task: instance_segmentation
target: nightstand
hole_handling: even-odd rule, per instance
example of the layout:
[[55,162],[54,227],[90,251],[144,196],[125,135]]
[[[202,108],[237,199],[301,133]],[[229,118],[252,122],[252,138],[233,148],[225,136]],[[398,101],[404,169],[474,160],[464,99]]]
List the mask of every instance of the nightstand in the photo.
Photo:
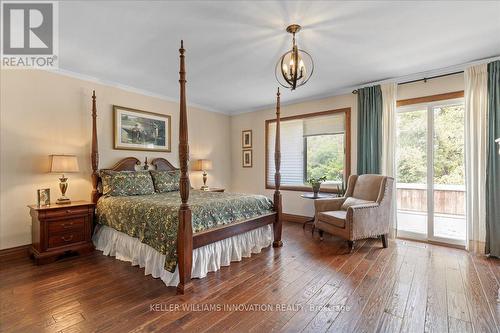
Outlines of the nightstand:
[[34,259],[36,264],[45,264],[56,260],[62,256],[71,253],[85,254],[90,253],[95,249],[91,239],[93,221],[95,204],[85,201],[74,201],[70,204],[60,205],[54,204],[44,207],[39,207],[36,205],[30,205],[30,214],[32,218],[32,245],[30,249],[30,254]]
[[225,188],[218,188],[214,187],[212,188],[207,189],[209,190],[205,190],[208,192],[224,192],[225,190]]

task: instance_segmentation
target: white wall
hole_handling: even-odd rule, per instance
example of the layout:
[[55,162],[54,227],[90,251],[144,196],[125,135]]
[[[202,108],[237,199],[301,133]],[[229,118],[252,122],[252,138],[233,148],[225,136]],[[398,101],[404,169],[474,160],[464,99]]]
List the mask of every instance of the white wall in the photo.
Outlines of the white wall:
[[[69,175],[69,188],[67,194],[72,199],[89,199],[91,188],[90,179],[91,99],[92,88],[96,90],[97,100],[100,167],[110,167],[121,158],[134,155],[143,161],[146,156],[150,160],[155,157],[164,157],[178,167],[178,103],[163,100],[120,89],[45,71],[23,70],[1,70],[0,75],[0,109],[1,119],[0,154],[0,249],[31,243],[31,222],[27,205],[36,203],[36,189],[50,188],[53,201],[59,196],[58,175],[47,173],[49,166],[49,154],[77,154],[81,172]],[[172,115],[172,153],[113,150],[112,104]],[[231,179],[230,116],[189,107],[188,112],[191,159],[212,158],[214,168],[209,173],[209,185],[230,187]],[[191,172],[192,185],[196,187],[202,183],[200,172]]]
[[[275,118],[275,109],[264,110],[236,115],[231,117],[232,167],[232,190],[247,193],[258,193],[271,196],[274,191],[265,189],[265,120]],[[282,106],[281,113],[283,117],[349,107],[351,108],[351,173],[355,175],[357,167],[357,95],[347,94],[324,99]],[[449,76],[430,80],[425,83],[423,81],[398,86],[398,100],[432,95],[463,90],[464,86],[463,74]],[[283,211],[287,213],[308,216],[312,216],[314,212],[312,201],[300,198],[301,191],[282,191],[283,197]],[[241,168],[241,131],[245,129],[253,129],[253,168]],[[282,103],[286,103],[287,97],[294,93],[286,90],[281,96]],[[273,96],[271,92],[268,99],[272,100]]]
[[451,92],[460,91],[465,90],[464,76],[462,73],[429,80],[426,82],[421,81],[402,85],[398,85],[397,92],[398,100],[405,99],[427,96]]

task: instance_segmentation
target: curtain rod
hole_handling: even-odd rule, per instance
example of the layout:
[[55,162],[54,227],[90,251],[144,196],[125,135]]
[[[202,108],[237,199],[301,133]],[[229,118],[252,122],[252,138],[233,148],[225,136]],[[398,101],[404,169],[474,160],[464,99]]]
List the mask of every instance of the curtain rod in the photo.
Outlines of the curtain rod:
[[[426,77],[419,79],[412,80],[399,83],[396,85],[401,85],[413,83],[421,81],[427,82],[427,80],[443,77],[444,77],[457,74],[464,73],[463,69],[462,71],[458,71],[450,73],[432,76],[430,77]],[[356,89],[352,91],[353,94],[357,94],[358,92],[358,90]]]

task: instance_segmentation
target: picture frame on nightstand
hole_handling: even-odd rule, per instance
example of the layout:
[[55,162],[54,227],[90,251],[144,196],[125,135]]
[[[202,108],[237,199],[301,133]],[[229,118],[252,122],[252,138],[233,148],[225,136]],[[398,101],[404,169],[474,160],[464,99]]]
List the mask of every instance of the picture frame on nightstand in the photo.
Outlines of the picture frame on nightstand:
[[37,192],[37,206],[40,207],[45,207],[50,206],[50,189],[48,188],[44,189],[38,189]]

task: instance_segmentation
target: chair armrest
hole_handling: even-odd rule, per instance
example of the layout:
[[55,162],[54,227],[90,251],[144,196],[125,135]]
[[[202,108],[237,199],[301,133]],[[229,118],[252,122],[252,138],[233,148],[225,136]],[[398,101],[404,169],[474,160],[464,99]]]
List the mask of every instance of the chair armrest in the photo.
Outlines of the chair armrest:
[[319,199],[314,201],[315,209],[316,213],[326,211],[335,211],[340,210],[342,205],[346,199],[345,197],[339,197],[341,198],[325,199]]
[[375,202],[373,203],[355,205],[348,208],[346,218],[352,237],[354,240],[387,234],[389,232],[390,222],[390,209],[387,209],[386,205],[382,205]]
[[350,208],[354,209],[352,210],[354,211],[362,209],[372,208],[376,208],[379,207],[379,203],[375,202],[371,203],[361,204],[351,206]]

